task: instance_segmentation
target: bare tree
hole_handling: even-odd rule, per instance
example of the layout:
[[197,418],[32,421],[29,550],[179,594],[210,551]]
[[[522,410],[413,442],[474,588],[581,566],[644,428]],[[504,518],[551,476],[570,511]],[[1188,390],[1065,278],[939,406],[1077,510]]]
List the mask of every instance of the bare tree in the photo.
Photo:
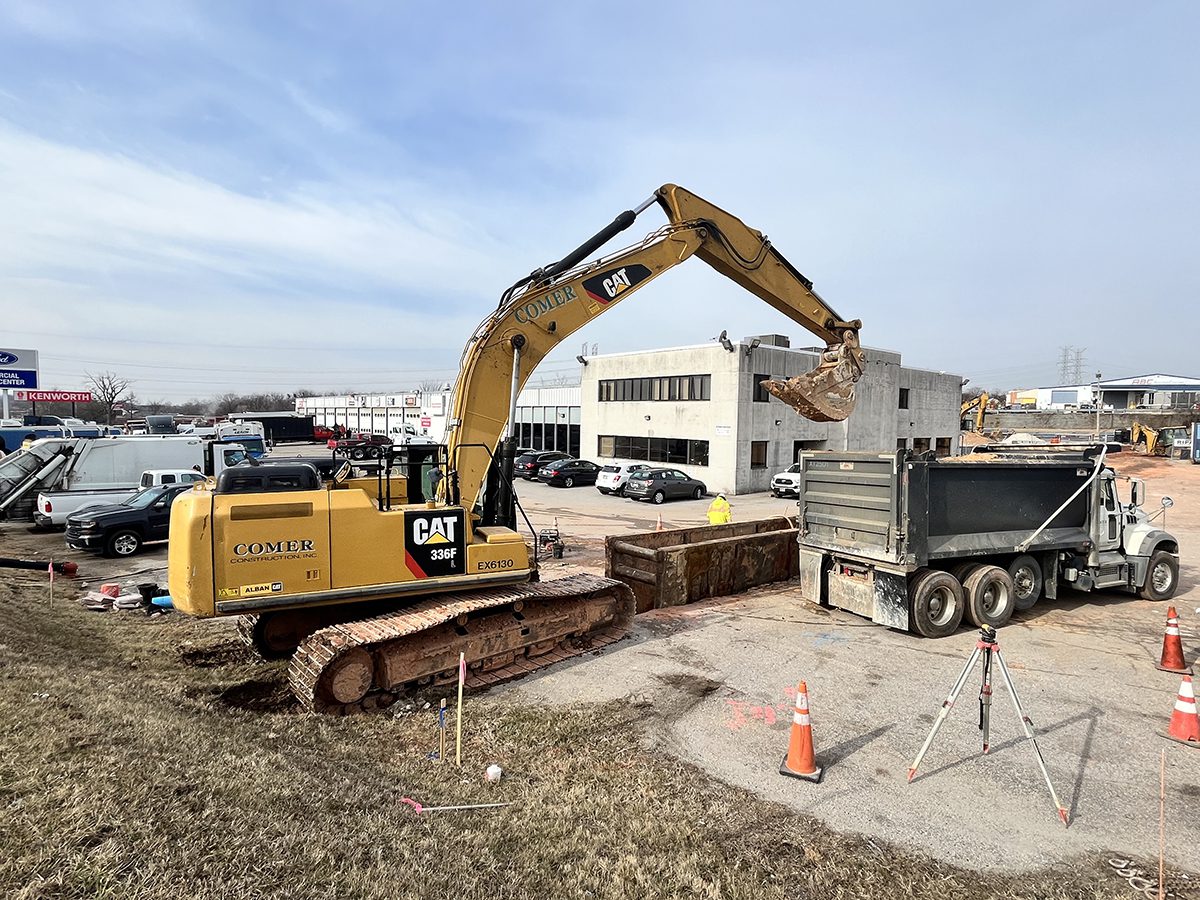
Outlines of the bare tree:
[[443,389],[445,382],[441,380],[426,379],[418,383],[417,390],[424,393],[431,392],[438,392]]
[[114,408],[127,400],[132,402],[132,394],[127,394],[132,382],[111,372],[106,371],[99,373],[86,373],[86,383],[90,386],[95,402],[99,405],[105,420],[105,424],[112,424]]

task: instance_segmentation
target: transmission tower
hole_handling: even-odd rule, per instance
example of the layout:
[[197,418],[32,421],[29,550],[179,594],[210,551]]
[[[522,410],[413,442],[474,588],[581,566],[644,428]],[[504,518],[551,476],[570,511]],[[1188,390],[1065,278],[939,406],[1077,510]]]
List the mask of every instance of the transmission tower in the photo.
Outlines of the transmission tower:
[[1077,385],[1083,383],[1084,373],[1085,354],[1086,348],[1074,348],[1073,353],[1073,366],[1071,383]]
[[1059,384],[1066,384],[1071,374],[1072,358],[1071,360],[1073,348],[1069,346],[1062,346],[1060,349],[1060,355],[1058,364],[1059,376]]

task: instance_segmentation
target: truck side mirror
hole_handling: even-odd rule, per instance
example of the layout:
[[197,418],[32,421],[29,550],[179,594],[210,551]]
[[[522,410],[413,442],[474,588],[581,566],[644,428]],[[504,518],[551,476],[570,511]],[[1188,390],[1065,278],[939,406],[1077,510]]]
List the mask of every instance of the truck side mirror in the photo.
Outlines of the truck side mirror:
[[1168,509],[1173,506],[1173,502],[1172,498],[1168,496],[1161,497],[1161,505],[1164,509]]
[[1131,504],[1135,507],[1141,507],[1145,498],[1145,488],[1144,483],[1139,479],[1134,479],[1131,483]]

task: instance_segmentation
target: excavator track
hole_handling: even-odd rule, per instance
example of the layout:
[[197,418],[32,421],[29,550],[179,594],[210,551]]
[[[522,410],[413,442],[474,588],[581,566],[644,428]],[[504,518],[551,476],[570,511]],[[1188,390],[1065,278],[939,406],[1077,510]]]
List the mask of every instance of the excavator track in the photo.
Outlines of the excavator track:
[[468,663],[466,687],[483,687],[520,677],[545,666],[612,643],[627,633],[635,612],[635,599],[629,587],[621,582],[590,575],[577,575],[566,578],[458,595],[439,595],[406,608],[320,629],[304,639],[292,657],[288,678],[295,695],[306,708],[317,713],[341,715],[387,707],[407,688],[455,680],[460,651]]

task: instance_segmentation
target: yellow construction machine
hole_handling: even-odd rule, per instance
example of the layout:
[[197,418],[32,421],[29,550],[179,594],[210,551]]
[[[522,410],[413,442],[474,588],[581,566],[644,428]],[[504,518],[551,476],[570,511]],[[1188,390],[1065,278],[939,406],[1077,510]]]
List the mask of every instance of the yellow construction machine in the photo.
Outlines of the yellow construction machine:
[[[632,592],[621,582],[588,575],[539,582],[536,552],[517,531],[518,506],[513,486],[515,398],[537,365],[561,341],[671,268],[695,255],[827,342],[816,369],[790,380],[764,382],[765,388],[811,420],[838,421],[850,414],[865,361],[859,342],[860,322],[843,320],[812,289],[812,284],[755,229],[678,186],[666,185],[558,262],[535,270],[505,291],[497,309],[483,321],[464,348],[445,445],[401,447],[388,452],[375,473],[353,476],[348,464],[323,478],[308,461],[237,467],[175,500],[170,524],[169,587],[177,609],[199,617],[239,616],[243,637],[266,656],[292,656],[289,679],[301,702],[315,711],[339,713],[385,706],[407,687],[454,677],[461,652],[469,666],[468,684],[491,684],[618,638],[635,612]],[[594,254],[656,202],[669,222],[632,246],[594,260]],[[444,475],[428,493],[426,477],[434,465]]]
[[1189,430],[1187,426],[1168,426],[1157,428],[1139,423],[1134,421],[1130,430],[1130,443],[1135,447],[1141,444],[1145,446],[1146,455],[1163,456],[1170,456],[1176,439],[1189,437]]
[[[977,433],[982,433],[990,396],[984,391],[977,397],[963,403],[960,409],[960,428],[964,431],[973,431]],[[967,417],[972,409],[976,410],[974,421],[974,427],[972,428]]]

